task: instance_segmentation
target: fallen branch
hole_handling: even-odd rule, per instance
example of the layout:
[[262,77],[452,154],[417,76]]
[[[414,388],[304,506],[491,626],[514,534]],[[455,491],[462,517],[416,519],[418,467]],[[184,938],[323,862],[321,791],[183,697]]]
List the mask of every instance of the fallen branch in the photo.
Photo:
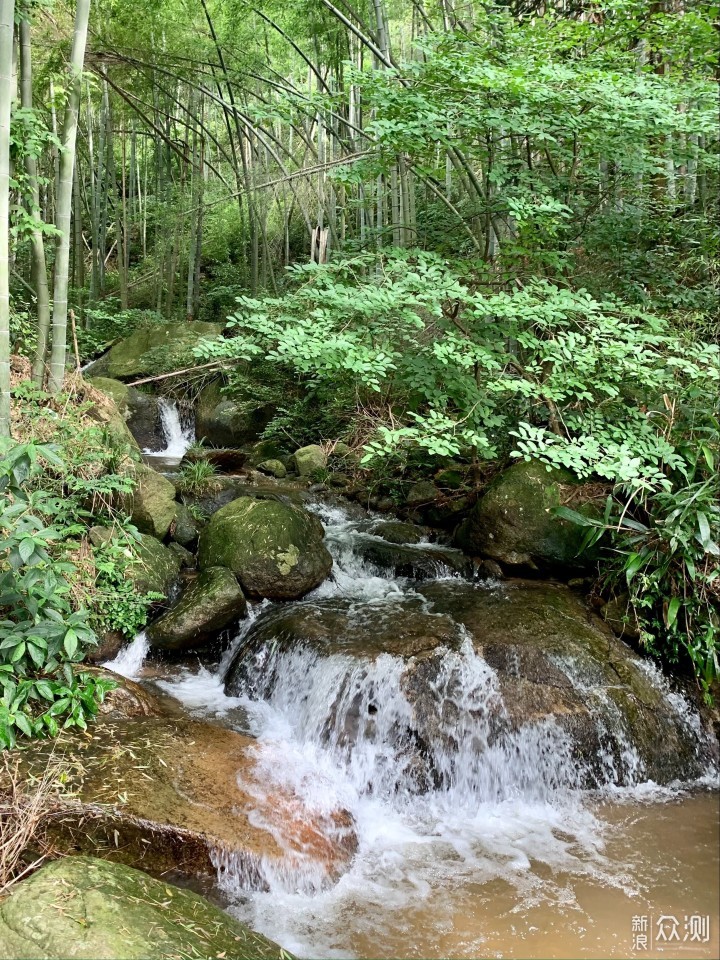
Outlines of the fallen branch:
[[228,360],[219,360],[204,364],[183,369],[164,374],[143,378],[129,383],[128,386],[135,386],[178,376],[198,370],[209,369],[207,368],[216,367],[222,369],[228,364]]

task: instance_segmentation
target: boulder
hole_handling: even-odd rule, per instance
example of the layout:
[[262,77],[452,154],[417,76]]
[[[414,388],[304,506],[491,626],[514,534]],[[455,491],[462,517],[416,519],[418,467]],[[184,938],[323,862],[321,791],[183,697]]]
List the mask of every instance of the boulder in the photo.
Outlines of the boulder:
[[363,559],[398,577],[406,577],[418,580],[434,579],[456,574],[472,579],[474,575],[473,563],[461,550],[433,544],[390,543],[374,538],[358,536],[354,542],[354,549]]
[[242,497],[216,511],[200,538],[198,561],[201,570],[223,565],[234,572],[248,596],[256,598],[283,599],[299,598],[323,582],[329,574],[332,566],[332,559],[323,541],[324,530],[318,518],[299,507],[275,501]]
[[223,381],[215,380],[202,389],[197,398],[195,427],[198,440],[205,440],[213,446],[224,448],[235,448],[254,441],[260,436],[275,414],[277,408],[272,404],[253,405],[251,398],[239,400],[226,396],[223,392]]
[[212,464],[220,473],[235,474],[241,471],[249,457],[245,450],[218,448],[201,448],[188,450],[181,462],[181,467],[187,464],[203,461]]
[[192,549],[197,543],[199,536],[201,527],[199,523],[192,514],[189,508],[184,504],[177,503],[175,506],[175,515],[170,530],[170,535],[172,540],[187,549]]
[[217,338],[222,331],[222,325],[195,321],[191,323],[170,322],[153,324],[137,329],[128,337],[116,344],[91,366],[89,376],[123,380],[155,375],[179,369],[194,362],[192,351],[203,340]]
[[178,543],[173,541],[167,545],[167,549],[173,553],[179,560],[182,568],[193,569],[196,565],[195,557],[193,553]]
[[409,509],[416,509],[426,507],[432,504],[442,496],[441,492],[435,484],[428,480],[415,482],[410,488],[406,496],[406,504]]
[[291,458],[295,469],[300,477],[308,477],[317,471],[324,470],[327,465],[327,456],[324,450],[320,445],[313,444],[297,449]]
[[257,465],[257,470],[262,473],[275,477],[277,479],[284,479],[287,475],[287,470],[282,461],[275,459],[270,459],[262,462]]
[[248,464],[254,467],[264,461],[271,460],[279,460],[284,463],[288,451],[279,443],[275,440],[260,440],[248,446]]
[[247,604],[234,574],[225,567],[211,567],[202,572],[186,587],[177,603],[147,629],[147,635],[153,647],[174,651],[197,649],[205,644],[230,623],[246,614]]
[[429,531],[415,524],[398,521],[390,520],[386,521],[380,521],[372,525],[369,532],[391,544],[417,544],[428,540]]
[[160,425],[158,402],[155,396],[145,393],[121,381],[104,377],[90,377],[91,385],[113,399],[120,413],[127,423],[133,437],[141,449],[164,449],[165,442]]
[[308,710],[306,690],[323,690],[311,701],[313,727],[342,760],[359,737],[377,744],[387,762],[373,773],[373,790],[422,790],[468,780],[489,798],[510,795],[528,779],[541,791],[554,786],[594,788],[608,784],[628,785],[650,779],[658,783],[693,779],[702,774],[716,750],[686,707],[679,708],[662,677],[623,643],[566,587],[534,581],[513,581],[485,586],[456,579],[419,584],[415,593],[373,604],[334,597],[267,611],[250,627],[226,674],[226,691],[271,700],[280,685],[285,701],[294,696],[293,685],[301,675],[306,685],[297,695],[297,711]]
[[[585,531],[583,527],[555,516],[552,511],[581,490],[570,473],[558,469],[549,470],[541,462],[531,461],[513,465],[492,482],[487,491],[457,531],[456,544],[471,554],[489,557],[508,567],[551,572],[563,572],[583,565],[583,560],[578,555]],[[593,512],[592,505],[573,503],[573,508],[589,515]]]
[[88,960],[141,960],[150,957],[228,957],[234,960],[290,956],[278,946],[222,911],[197,894],[150,877],[141,871],[92,857],[72,856],[50,863],[14,888],[10,896],[0,904],[0,960],[60,960],[67,957]]
[[302,800],[287,785],[265,783],[258,765],[257,742],[228,728],[169,715],[118,716],[117,712],[97,715],[86,734],[63,730],[54,742],[33,740],[20,756],[20,780],[32,783],[61,758],[64,774],[52,783],[52,816],[43,822],[37,841],[60,853],[89,854],[144,871],[163,880],[171,871],[179,875],[215,880],[219,870],[232,870],[234,880],[246,890],[265,889],[278,870],[291,877],[306,865],[328,879],[336,879],[347,868],[357,844],[352,817],[341,808],[329,809]]
[[137,588],[138,592],[142,594],[152,592],[167,596],[172,585],[177,578],[181,567],[181,561],[175,554],[153,537],[148,535],[140,535],[139,541],[134,544],[134,552],[137,560],[127,568],[127,575],[133,582]]
[[146,465],[138,465],[136,472],[136,484],[128,504],[132,522],[140,532],[153,536],[160,540],[165,538],[175,517],[177,506],[175,502],[175,487],[169,480]]
[[138,459],[139,448],[135,438],[127,426],[126,418],[122,410],[122,405],[117,402],[113,393],[104,391],[97,387],[95,383],[88,383],[85,391],[87,399],[92,400],[92,405],[87,411],[88,417],[98,423],[107,433],[109,438],[117,445],[126,447],[131,455]]

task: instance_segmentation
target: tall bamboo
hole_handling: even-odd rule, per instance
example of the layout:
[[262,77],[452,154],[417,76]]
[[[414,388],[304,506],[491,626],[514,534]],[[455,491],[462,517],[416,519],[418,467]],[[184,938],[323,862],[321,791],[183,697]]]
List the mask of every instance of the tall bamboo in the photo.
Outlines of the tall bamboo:
[[9,274],[9,225],[10,121],[12,94],[12,73],[14,18],[14,0],[0,0],[0,436],[10,436],[10,399]]

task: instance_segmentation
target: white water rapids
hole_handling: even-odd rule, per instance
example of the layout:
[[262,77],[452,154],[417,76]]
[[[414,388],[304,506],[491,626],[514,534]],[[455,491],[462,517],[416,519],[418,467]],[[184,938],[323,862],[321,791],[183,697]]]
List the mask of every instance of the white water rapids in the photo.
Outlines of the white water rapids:
[[[248,892],[234,862],[218,858],[219,884],[231,901],[230,911],[299,956],[578,956],[595,922],[586,891],[594,890],[595,911],[622,912],[617,956],[629,955],[631,914],[647,909],[656,864],[628,866],[636,851],[613,852],[617,821],[628,804],[676,804],[686,786],[659,787],[647,781],[635,747],[620,729],[621,756],[603,755],[597,789],[584,791],[568,734],[551,719],[513,729],[508,723],[496,672],[474,650],[467,636],[445,654],[433,688],[431,759],[438,778],[429,790],[416,790],[419,751],[407,731],[414,726],[403,676],[407,663],[388,652],[364,661],[340,651],[320,655],[307,648],[261,647],[248,667],[246,685],[238,696],[226,696],[222,681],[233,655],[254,625],[273,617],[275,607],[257,607],[215,672],[204,667],[157,681],[194,715],[227,722],[257,737],[257,767],[270,795],[279,786],[298,796],[312,813],[348,810],[355,823],[359,847],[349,870],[334,883],[312,862],[305,871],[284,871],[265,864],[266,891]],[[386,611],[389,618],[404,604],[424,605],[413,581],[392,577],[362,560],[354,547],[365,532],[343,509],[317,505],[335,561],[333,577],[314,592],[308,602],[342,600],[356,616]],[[646,673],[673,701],[680,722],[702,736],[697,715],[685,698],[668,690],[659,672],[649,664]],[[137,676],[148,647],[142,635],[109,666],[125,675]],[[619,726],[613,701],[597,703],[598,725]],[[589,698],[603,696],[567,663],[558,664]],[[549,925],[535,954],[522,952],[541,935],[533,924]],[[709,769],[703,778],[706,786],[717,786],[717,772]],[[615,955],[613,943],[604,941],[596,955]],[[556,944],[551,933],[556,919],[561,929]],[[618,788],[619,764],[626,786]]]

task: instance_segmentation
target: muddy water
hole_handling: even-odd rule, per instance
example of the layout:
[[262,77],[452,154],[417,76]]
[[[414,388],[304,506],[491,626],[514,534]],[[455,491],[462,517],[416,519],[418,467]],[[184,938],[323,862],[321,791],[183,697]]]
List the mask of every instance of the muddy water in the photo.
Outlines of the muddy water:
[[[190,714],[233,727],[256,738],[256,768],[267,799],[279,788],[296,796],[313,817],[327,809],[348,809],[356,824],[359,850],[339,882],[325,882],[317,870],[291,879],[268,868],[268,890],[249,892],[243,875],[227,868],[217,879],[228,910],[301,957],[720,957],[719,822],[717,772],[709,766],[699,780],[660,788],[647,779],[632,742],[625,743],[623,777],[613,781],[615,767],[591,790],[576,777],[566,736],[552,723],[532,725],[493,742],[488,719],[502,707],[496,673],[464,641],[447,656],[446,668],[462,679],[459,691],[437,689],[440,700],[453,707],[462,750],[436,758],[447,775],[445,785],[419,794],[404,783],[404,747],[396,735],[409,710],[402,682],[404,662],[387,653],[361,666],[332,651],[322,658],[295,648],[262,662],[247,688],[224,689],[232,650],[219,665],[142,663],[147,649],[142,635],[114,666],[127,673],[143,676],[179,701]],[[334,575],[302,607],[319,624],[330,610],[337,624],[384,623],[410,611],[425,618],[434,616],[416,582],[384,572],[362,560],[363,525],[340,510],[318,506],[335,560]],[[232,648],[241,649],[249,632],[273,623],[278,611],[267,605],[257,608]],[[345,735],[359,703],[372,718],[372,734],[357,736],[349,751]],[[458,582],[457,574],[439,564],[433,596]],[[690,706],[674,694],[680,726],[697,723]],[[665,693],[664,680],[649,667],[649,683]],[[474,744],[483,742],[486,761],[478,762]],[[262,801],[249,816],[261,817]],[[607,727],[614,715],[598,718]],[[350,691],[344,701],[336,691]]]

